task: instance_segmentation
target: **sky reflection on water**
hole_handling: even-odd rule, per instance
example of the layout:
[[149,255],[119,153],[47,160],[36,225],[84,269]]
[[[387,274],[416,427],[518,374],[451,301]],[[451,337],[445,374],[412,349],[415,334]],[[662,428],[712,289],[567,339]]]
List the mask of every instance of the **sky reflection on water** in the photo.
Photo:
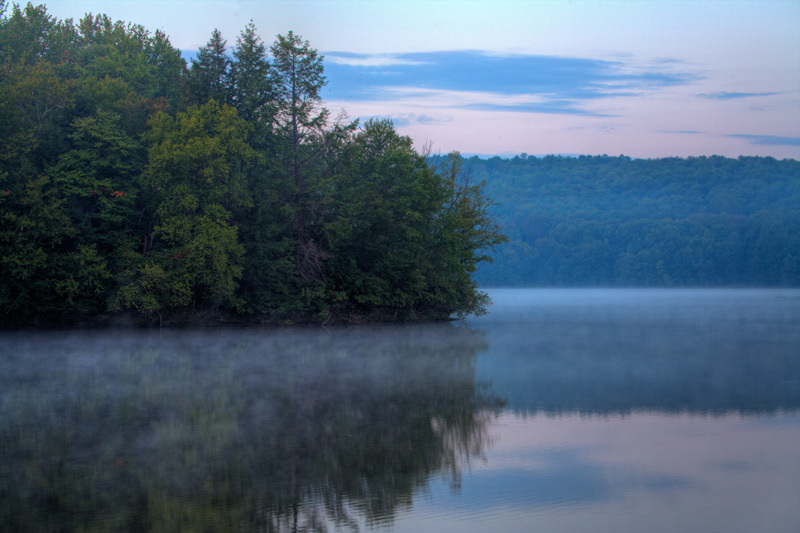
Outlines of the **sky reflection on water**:
[[800,510],[796,505],[800,492],[800,418],[797,413],[774,415],[765,418],[755,417],[634,413],[630,415],[590,416],[522,416],[507,412],[500,416],[491,430],[496,439],[484,463],[475,465],[457,495],[435,483],[429,498],[421,498],[415,514],[398,519],[396,531],[485,531],[488,523],[497,531],[515,532],[534,531],[759,531],[792,532],[800,522]]

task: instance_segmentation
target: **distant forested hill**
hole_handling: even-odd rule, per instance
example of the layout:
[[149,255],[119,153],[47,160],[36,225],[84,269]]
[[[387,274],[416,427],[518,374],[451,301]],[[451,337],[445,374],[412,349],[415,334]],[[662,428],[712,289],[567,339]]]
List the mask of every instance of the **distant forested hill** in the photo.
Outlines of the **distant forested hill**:
[[639,160],[626,157],[527,157],[523,155],[510,159],[466,159],[463,164],[475,182],[487,180],[486,193],[496,202],[495,213],[510,241],[496,249],[494,264],[483,265],[476,274],[480,285],[489,286],[800,286],[800,165],[799,161],[756,157],[725,158],[720,156]]

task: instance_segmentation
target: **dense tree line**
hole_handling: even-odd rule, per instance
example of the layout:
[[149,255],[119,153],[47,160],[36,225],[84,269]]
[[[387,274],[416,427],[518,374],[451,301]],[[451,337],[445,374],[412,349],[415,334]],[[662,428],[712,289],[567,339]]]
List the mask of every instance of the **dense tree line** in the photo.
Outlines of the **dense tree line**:
[[90,14],[77,21],[56,19],[42,6],[10,6],[0,2],[0,324],[129,318],[139,321],[240,319],[263,321],[351,321],[447,318],[454,313],[480,312],[487,301],[470,275],[503,238],[487,211],[491,205],[480,186],[464,179],[457,154],[436,167],[387,121],[349,122],[344,116],[333,119],[322,105],[320,91],[326,82],[321,55],[293,32],[279,36],[268,49],[252,23],[242,31],[231,50],[217,30],[188,66],[163,32],[150,33],[141,26]]
[[486,191],[497,203],[494,213],[510,240],[496,249],[495,262],[479,268],[477,279],[484,286],[800,286],[800,161],[757,157],[726,158],[718,156],[643,160],[621,156],[529,157],[523,155],[510,159],[473,157],[462,163],[474,179],[487,181]]

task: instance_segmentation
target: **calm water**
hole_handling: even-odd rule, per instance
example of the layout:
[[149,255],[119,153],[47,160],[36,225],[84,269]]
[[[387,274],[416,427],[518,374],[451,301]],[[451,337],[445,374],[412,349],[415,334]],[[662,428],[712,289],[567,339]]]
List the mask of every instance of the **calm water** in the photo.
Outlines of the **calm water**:
[[0,332],[0,531],[509,531],[744,531],[798,532],[800,520],[800,290],[494,290],[492,313],[466,323],[352,328]]

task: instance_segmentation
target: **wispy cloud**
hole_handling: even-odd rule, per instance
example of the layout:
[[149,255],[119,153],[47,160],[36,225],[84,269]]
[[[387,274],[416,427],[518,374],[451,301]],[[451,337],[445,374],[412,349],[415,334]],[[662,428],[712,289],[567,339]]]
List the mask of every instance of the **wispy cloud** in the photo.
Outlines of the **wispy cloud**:
[[705,132],[694,130],[663,130],[662,133],[672,134],[691,135],[702,134]]
[[384,67],[400,65],[419,65],[421,62],[404,58],[396,54],[360,54],[348,52],[334,52],[325,55],[326,66],[333,64],[353,66],[354,67]]
[[573,114],[597,116],[606,116],[578,106],[576,101],[567,99],[557,99],[546,95],[532,94],[507,94],[485,91],[466,91],[431,89],[403,86],[382,87],[382,97],[388,101],[410,103],[421,108],[440,109],[456,109],[498,111],[515,111],[560,114]]
[[471,104],[463,107],[467,109],[486,111],[511,111],[541,113],[546,114],[577,115],[600,117],[610,117],[615,115],[596,112],[584,108],[569,100],[549,100],[541,103],[530,102],[526,103],[495,103],[483,102]]
[[677,69],[679,62],[662,61],[655,65],[639,66],[627,59],[607,60],[553,56],[490,53],[482,51],[443,51],[420,53],[375,55],[335,52],[326,53],[326,71],[331,81],[326,98],[332,100],[386,101],[401,98],[431,98],[441,105],[471,109],[566,114],[601,115],[597,111],[589,109],[586,104],[591,101],[618,96],[632,96],[667,87],[687,84],[699,78],[697,74]]
[[383,115],[377,115],[365,118],[368,119],[375,119],[380,120],[389,119],[398,127],[404,127],[413,124],[438,124],[452,121],[452,117],[444,115],[432,116],[427,114],[407,113],[395,113],[397,114]]
[[800,137],[781,136],[769,135],[734,134],[730,135],[727,135],[727,137],[743,139],[748,141],[754,145],[777,146],[800,146]]
[[774,96],[782,93],[776,92],[736,92],[718,91],[720,92],[705,93],[699,94],[700,97],[709,99],[720,100],[730,100],[757,97]]

